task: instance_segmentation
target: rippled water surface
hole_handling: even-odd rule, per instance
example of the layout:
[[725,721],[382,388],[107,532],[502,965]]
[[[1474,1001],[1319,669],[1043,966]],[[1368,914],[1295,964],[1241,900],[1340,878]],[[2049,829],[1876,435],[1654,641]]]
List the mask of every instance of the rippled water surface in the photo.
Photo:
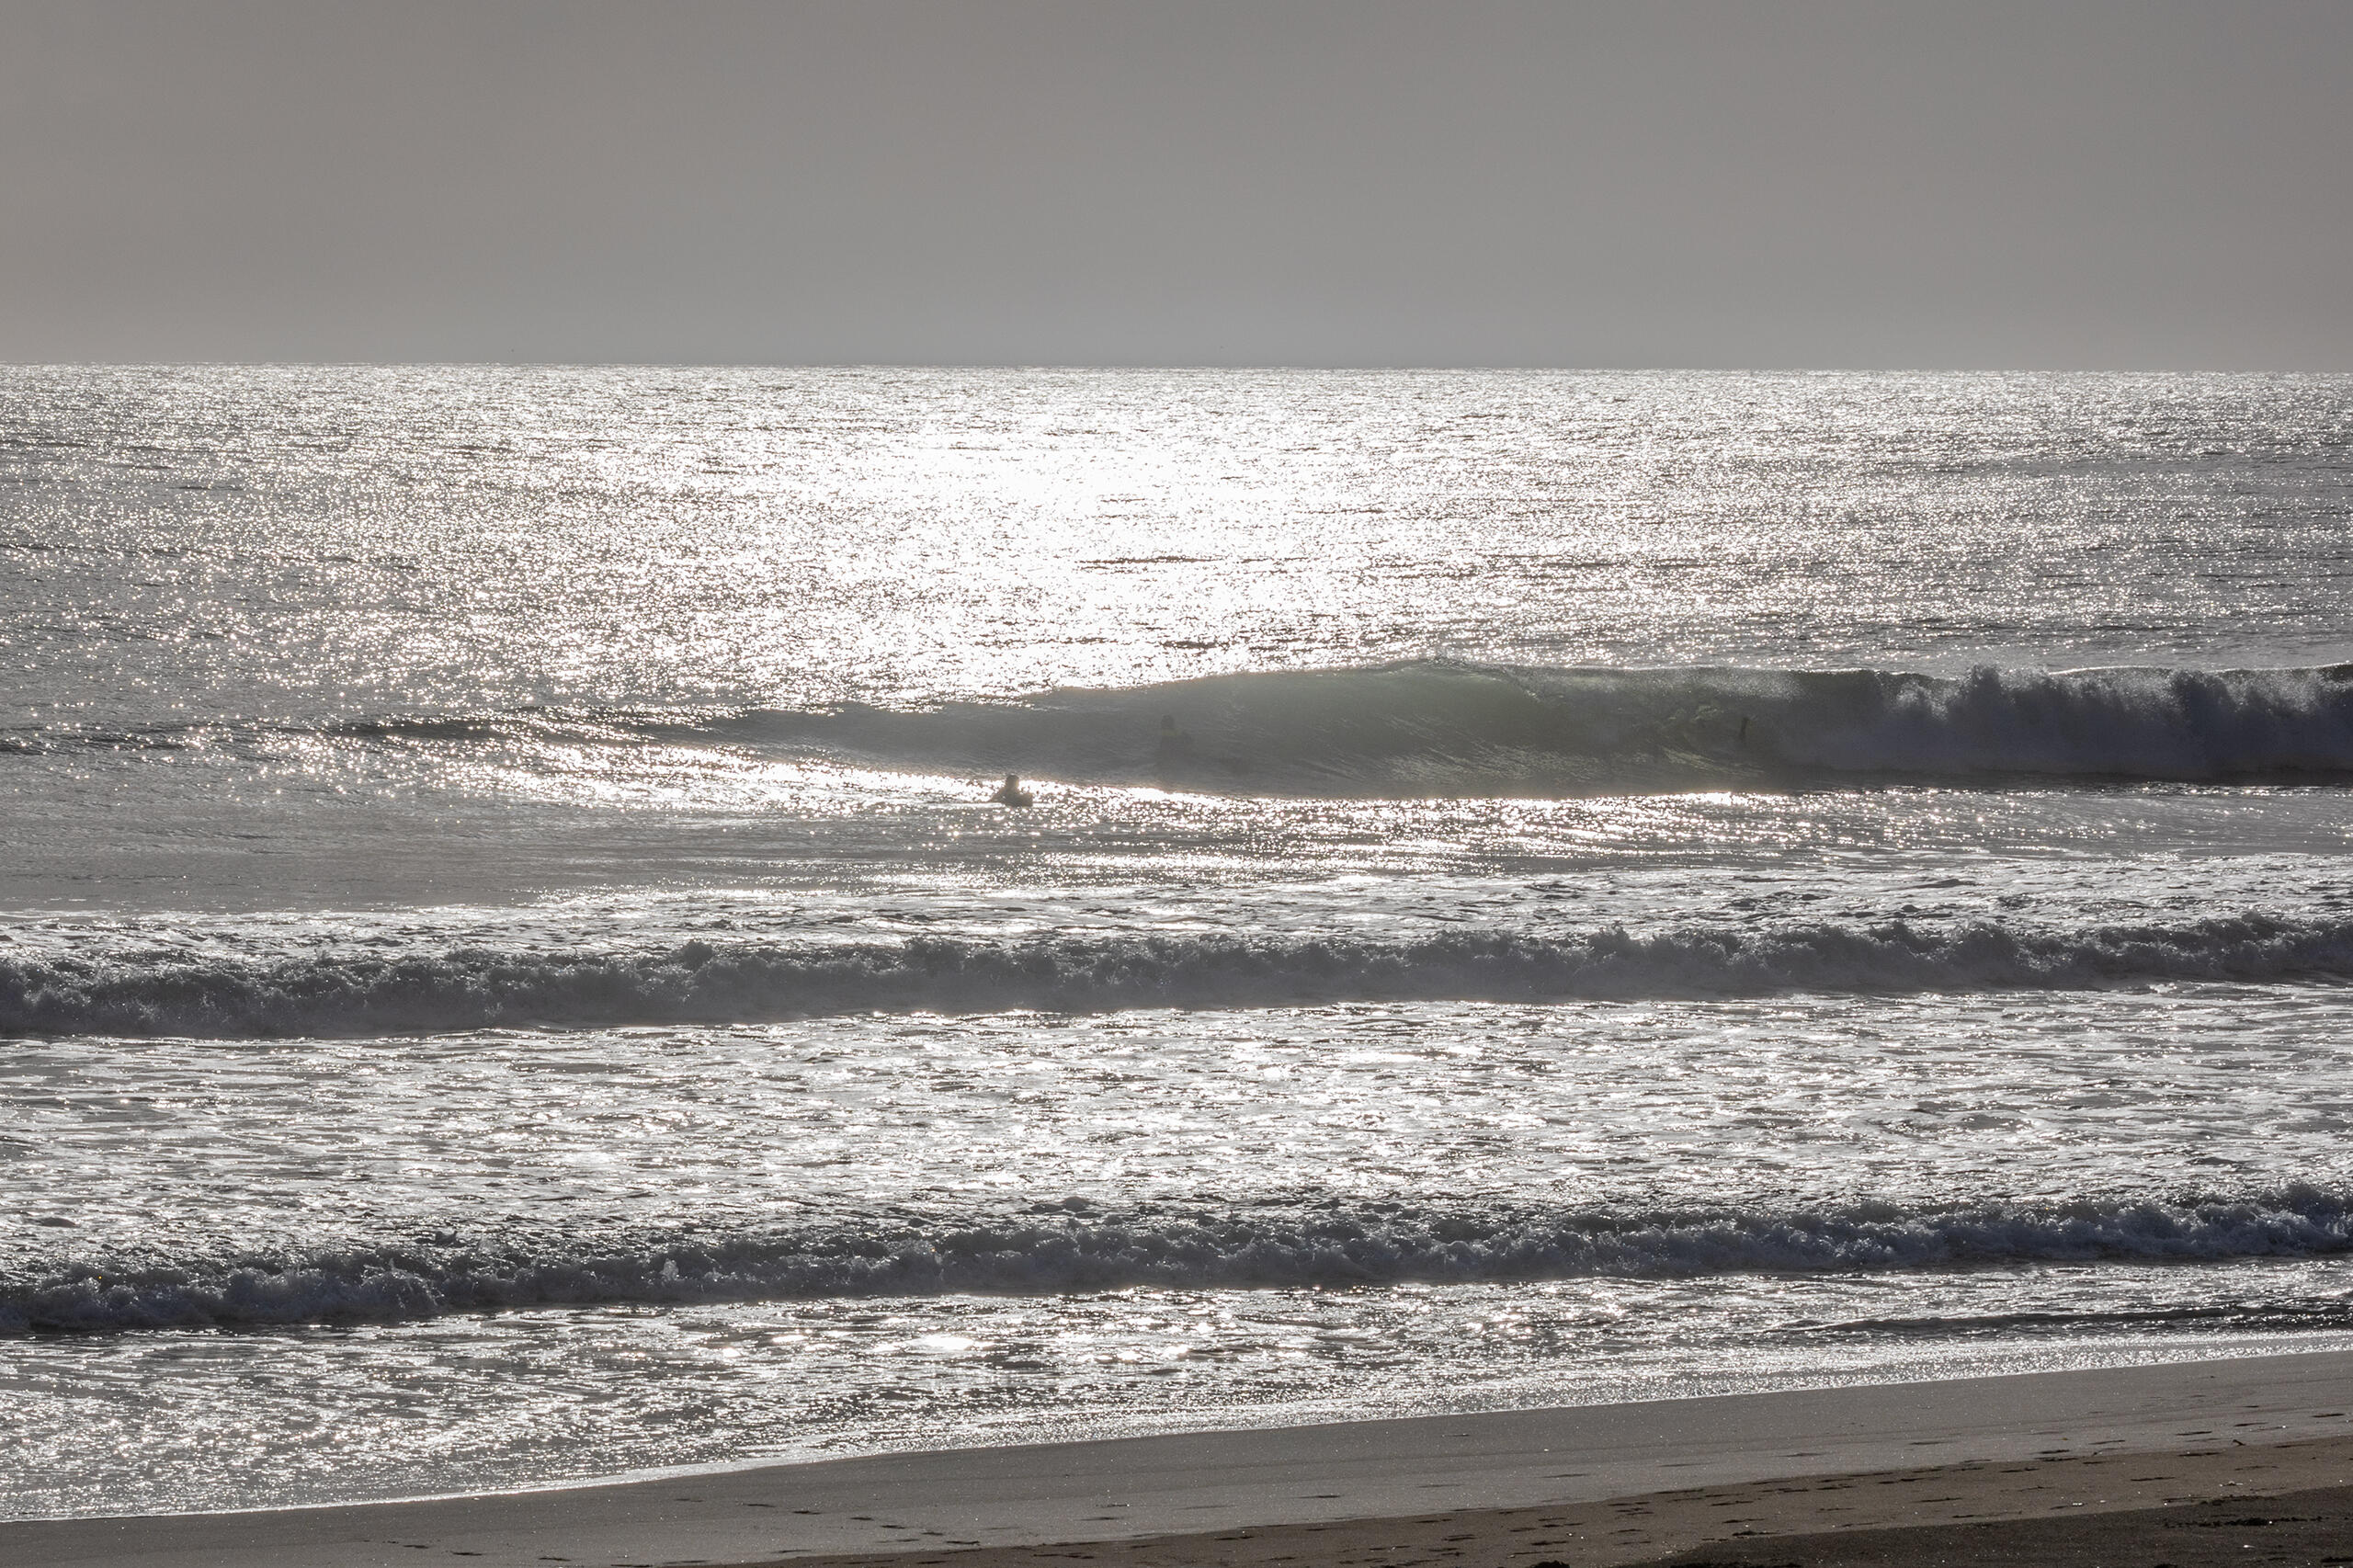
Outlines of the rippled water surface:
[[[2353,708],[2353,381],[2326,378],[167,369],[0,371],[0,1403],[8,1514],[195,1508],[525,1484],[663,1464],[2338,1345],[2352,1336]],[[985,803],[1006,770],[1031,780],[1027,812]]]

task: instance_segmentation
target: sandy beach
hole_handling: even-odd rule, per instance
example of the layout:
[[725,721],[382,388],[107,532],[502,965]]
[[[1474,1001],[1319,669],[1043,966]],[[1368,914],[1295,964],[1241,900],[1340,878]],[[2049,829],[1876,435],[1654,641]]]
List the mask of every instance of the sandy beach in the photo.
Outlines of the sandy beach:
[[884,1554],[787,1559],[800,1568],[1040,1568],[1086,1560],[1163,1568],[1303,1564],[1329,1568],[1386,1568],[1475,1563],[1532,1568],[1544,1563],[1708,1568],[1860,1568],[1882,1564],[2159,1565],[2346,1562],[2353,1551],[2353,1484],[2306,1486],[2315,1477],[2353,1478],[2353,1438],[2167,1454],[2118,1449],[2109,1454],[1799,1478],[1638,1494],[1587,1503],[1257,1528],[1120,1541],[974,1549],[950,1554]]
[[[460,1557],[483,1564],[654,1564],[948,1560],[975,1567],[1108,1557],[1141,1563],[1635,1563],[1694,1551],[1741,1563],[1802,1560],[1746,1550],[1837,1530],[1841,1551],[1891,1527],[1978,1527],[1991,1520],[2060,1520],[2241,1498],[2272,1498],[2353,1483],[2353,1353],[2332,1352],[2004,1377],[867,1458],[753,1468],[551,1491],[265,1512],[0,1523],[0,1562],[165,1568],[349,1568]],[[2292,1528],[2328,1530],[2319,1497]],[[2235,1512],[2211,1530],[2174,1529],[2179,1539],[2219,1540]],[[2186,1549],[2145,1561],[2197,1562]]]

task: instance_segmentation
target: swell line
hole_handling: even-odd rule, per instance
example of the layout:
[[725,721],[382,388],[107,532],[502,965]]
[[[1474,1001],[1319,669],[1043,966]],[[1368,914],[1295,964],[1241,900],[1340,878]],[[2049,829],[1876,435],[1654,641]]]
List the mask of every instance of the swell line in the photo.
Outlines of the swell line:
[[1886,778],[2210,782],[2353,778],[2353,666],[2232,671],[2131,667],[2056,672],[1981,667],[1953,677],[1898,670],[1801,671],[1727,668],[1552,668],[1418,661],[1367,668],[1240,674],[1127,689],[1051,691],[1008,702],[949,704],[920,712],[848,706],[815,712],[750,711],[697,723],[707,734],[756,749],[983,774],[1010,771],[1065,781],[1338,796],[1546,796]]
[[1198,1009],[1401,1001],[1546,1002],[1594,998],[1698,998],[1793,992],[1884,993],[2091,988],[2156,982],[2353,981],[2353,919],[2301,919],[2247,914],[2188,922],[2050,930],[1981,922],[1686,926],[1642,934],[1616,926],[1561,937],[1461,930],[1411,942],[1149,935],[1079,936],[1010,942],[941,937],[824,947],[691,942],[665,951],[579,953],[463,948],[387,956],[348,953],[267,961],[0,957],[0,1036],[260,1037],[404,1034],[497,1027],[745,1022],[878,1011],[958,1014],[1025,1010],[1074,1013],[1162,1007]]
[[74,725],[0,732],[0,753],[256,750],[316,735],[364,746],[422,748],[502,746],[522,753],[670,744],[890,771],[981,777],[1013,772],[1067,784],[1334,798],[1545,797],[1921,779],[1978,784],[2342,782],[2353,779],[2353,665],[2237,670],[2132,666],[2063,671],[1982,666],[1953,676],[1895,669],[1595,668],[1488,665],[1445,659],[1363,667],[1242,673],[1132,687],[1049,690],[1014,699],[901,709],[846,703],[804,710],[520,709],[503,712],[348,718],[313,728],[223,724],[106,730]]

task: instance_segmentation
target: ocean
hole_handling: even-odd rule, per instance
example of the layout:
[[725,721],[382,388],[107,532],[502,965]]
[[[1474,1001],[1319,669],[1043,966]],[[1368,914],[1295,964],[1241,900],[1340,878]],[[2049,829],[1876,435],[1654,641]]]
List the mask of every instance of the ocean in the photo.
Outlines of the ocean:
[[[2353,377],[185,367],[0,370],[0,1504],[9,1517],[226,1508],[520,1487],[686,1465],[2353,1346]],[[1012,771],[1035,804],[989,803]]]

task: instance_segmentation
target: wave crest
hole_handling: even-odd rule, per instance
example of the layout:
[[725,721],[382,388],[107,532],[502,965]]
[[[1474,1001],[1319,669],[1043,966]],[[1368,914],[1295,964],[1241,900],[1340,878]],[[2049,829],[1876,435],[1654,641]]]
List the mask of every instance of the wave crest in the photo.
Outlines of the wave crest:
[[1398,1001],[1527,1002],[1763,994],[1785,991],[1905,993],[2034,988],[2079,989],[2135,983],[2353,980],[2353,919],[2294,919],[2251,914],[2189,922],[2043,931],[1984,922],[1920,926],[1902,921],[1677,927],[1643,935],[1617,927],[1558,937],[1459,931],[1412,942],[1179,936],[1076,936],[1023,942],[938,938],[829,947],[688,944],[664,952],[572,954],[462,949],[384,957],[351,954],[264,962],[0,958],[0,1036],[226,1037],[361,1036],[533,1025],[715,1024],[869,1012],[1100,1011],[1156,1007],[1214,1008]]
[[0,1334],[417,1320],[445,1314],[558,1306],[977,1293],[1046,1294],[1132,1288],[1373,1287],[1395,1284],[1986,1267],[2052,1262],[2166,1262],[2332,1256],[2353,1250],[2353,1202],[2313,1186],[2236,1197],[2092,1199],[2057,1202],[1995,1201],[1915,1209],[1871,1201],[1775,1210],[1565,1209],[1464,1203],[1270,1204],[1213,1208],[1175,1202],[1112,1212],[1044,1204],[1030,1211],[877,1217],[714,1236],[444,1238],[268,1257],[128,1260],[80,1266],[0,1285]]
[[2122,667],[2057,671],[1980,666],[1956,677],[1898,670],[1536,667],[1426,660],[1360,668],[1243,673],[1134,687],[1051,690],[1012,700],[952,702],[917,710],[848,703],[811,710],[519,709],[501,712],[349,719],[313,729],[212,724],[112,730],[69,725],[0,733],[0,754],[217,750],[266,756],[290,735],[396,747],[630,748],[650,744],[725,748],[759,756],[971,777],[1014,773],[1073,784],[1336,798],[1558,797],[1716,788],[1773,788],[1874,780],[2280,782],[2353,780],[2353,665],[2253,670]]
[[[2353,666],[2234,671],[2121,667],[2060,672],[1980,667],[1956,678],[1900,671],[1538,668],[1421,661],[1365,669],[1238,674],[1138,688],[1053,691],[1013,702],[952,704],[916,713],[851,705],[819,712],[746,712],[706,722],[706,733],[739,744],[878,765],[987,774],[1015,771],[1063,781],[1324,795],[1543,796],[1779,783],[1859,777],[2200,781],[2353,777]],[[1178,727],[1164,744],[1164,718]]]

